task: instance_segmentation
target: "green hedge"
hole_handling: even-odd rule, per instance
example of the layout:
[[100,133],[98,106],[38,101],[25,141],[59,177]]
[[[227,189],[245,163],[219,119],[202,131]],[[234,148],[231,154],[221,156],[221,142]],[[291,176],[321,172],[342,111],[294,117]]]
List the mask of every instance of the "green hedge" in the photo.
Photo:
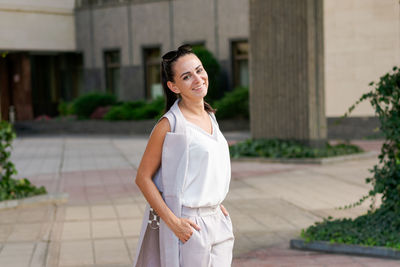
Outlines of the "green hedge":
[[164,107],[165,105],[163,97],[160,97],[148,103],[144,102],[146,101],[126,102],[117,106],[113,106],[105,116],[104,119],[112,121],[121,120],[135,120],[156,119],[161,117],[164,111]]
[[368,214],[352,219],[346,218],[333,220],[333,218],[329,217],[321,222],[318,222],[301,232],[301,236],[307,242],[319,240],[328,241],[332,243],[357,244],[367,246],[381,246],[394,248],[400,250],[400,217],[397,213],[389,209],[381,208],[375,211],[369,211]]
[[73,111],[77,116],[80,119],[88,119],[93,112],[94,112],[96,108],[100,107],[109,106],[115,105],[117,102],[115,96],[110,94],[92,93],[88,93],[90,94],[83,95],[77,98],[73,103]]
[[240,118],[249,119],[249,89],[244,87],[240,87],[235,89],[231,92],[227,92],[223,98],[213,103],[213,108],[217,109],[216,115],[218,119],[235,119]]
[[[348,116],[355,108],[359,103],[368,100],[373,108],[380,121],[380,129],[385,138],[385,142],[382,146],[380,155],[378,156],[379,162],[370,171],[372,175],[365,180],[367,184],[372,184],[372,189],[355,203],[345,206],[345,209],[360,205],[368,199],[373,200],[369,210],[367,214],[353,219],[335,219],[329,218],[310,227],[302,231],[301,236],[307,241],[321,240],[336,243],[355,244],[369,246],[384,246],[394,248],[400,250],[400,68],[394,67],[392,73],[388,73],[382,76],[378,82],[372,82],[368,85],[375,87],[370,92],[366,93],[350,107],[348,111],[344,116]],[[377,211],[373,205],[374,201],[377,196],[381,198],[382,202]]]
[[75,114],[74,106],[74,102],[66,102],[62,100],[61,100],[59,104],[58,105],[58,111],[60,116],[64,116],[73,115]]
[[328,143],[322,148],[312,148],[295,141],[275,139],[261,139],[255,140],[249,139],[230,146],[230,153],[232,158],[247,157],[285,158],[313,158],[330,157],[358,153],[362,152],[363,150],[357,146],[348,144],[338,144],[333,146]]

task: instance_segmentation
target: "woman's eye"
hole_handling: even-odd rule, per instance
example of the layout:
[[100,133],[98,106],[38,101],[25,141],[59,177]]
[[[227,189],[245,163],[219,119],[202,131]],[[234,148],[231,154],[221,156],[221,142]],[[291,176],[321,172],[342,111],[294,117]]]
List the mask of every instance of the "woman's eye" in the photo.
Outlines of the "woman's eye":
[[185,76],[184,75],[183,80],[187,80],[189,77],[190,76]]
[[203,71],[203,69],[198,69],[197,73],[199,73]]

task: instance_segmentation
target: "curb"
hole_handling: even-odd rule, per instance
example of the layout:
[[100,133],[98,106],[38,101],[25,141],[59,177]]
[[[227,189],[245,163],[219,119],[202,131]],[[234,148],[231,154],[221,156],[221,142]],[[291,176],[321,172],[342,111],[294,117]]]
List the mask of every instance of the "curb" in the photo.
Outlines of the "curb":
[[69,195],[66,193],[54,193],[50,194],[46,194],[20,199],[1,201],[0,204],[0,210],[8,209],[12,208],[25,207],[40,204],[51,203],[55,203],[59,204],[67,202]]
[[[61,134],[86,135],[144,135],[148,136],[154,127],[157,121],[153,119],[143,120],[114,121],[96,120],[61,120],[54,119],[47,121],[19,121],[15,122],[14,127],[18,136],[23,135],[27,136],[34,135],[59,135]],[[227,119],[219,121],[219,126],[222,131],[250,131],[249,122],[248,120],[238,119]]]
[[252,162],[271,163],[275,163],[298,164],[317,164],[321,165],[338,163],[347,161],[352,160],[359,160],[363,159],[374,158],[378,156],[380,152],[372,151],[360,153],[350,155],[330,157],[328,158],[304,158],[300,159],[294,158],[275,158],[253,157],[249,157],[231,158],[231,161],[238,162],[244,162],[248,161]]
[[303,240],[299,239],[291,239],[290,242],[290,249],[307,250],[332,253],[337,254],[348,254],[353,255],[374,257],[396,259],[400,259],[400,251],[394,249],[383,247],[373,247],[357,245],[352,245],[332,243],[325,241],[315,241],[307,243]]

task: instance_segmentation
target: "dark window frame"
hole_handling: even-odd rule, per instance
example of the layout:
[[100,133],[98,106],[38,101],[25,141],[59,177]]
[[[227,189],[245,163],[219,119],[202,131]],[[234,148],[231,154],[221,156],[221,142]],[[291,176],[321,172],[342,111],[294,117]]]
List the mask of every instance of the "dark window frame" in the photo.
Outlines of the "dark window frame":
[[239,59],[235,54],[235,44],[245,42],[249,44],[249,40],[246,38],[235,38],[229,40],[230,46],[230,65],[232,89],[237,87],[240,86],[240,76],[238,72],[238,66],[237,62],[240,60],[245,60],[250,61],[249,54],[248,52],[247,56],[239,56]]
[[[149,83],[148,78],[148,67],[149,65],[147,61],[147,51],[158,49],[159,55],[156,60],[156,58],[155,58],[150,62],[150,66],[156,66],[161,69],[161,61],[162,45],[160,44],[157,44],[153,45],[148,45],[142,46],[141,50],[142,54],[142,65],[143,69],[144,89],[144,98],[147,100],[152,100],[152,97]],[[160,84],[161,82],[161,77],[159,77],[160,79]]]
[[[103,49],[103,60],[104,68],[105,88],[105,92],[108,93],[115,95],[118,97],[118,88],[114,88],[114,81],[110,79],[110,75],[112,78],[111,72],[117,69],[121,70],[122,65],[121,60],[121,49],[119,48],[106,48],[108,49]],[[110,65],[108,61],[108,56],[112,53],[118,53],[118,61],[117,63],[113,62],[112,61]],[[120,80],[121,82],[121,78],[120,76]]]

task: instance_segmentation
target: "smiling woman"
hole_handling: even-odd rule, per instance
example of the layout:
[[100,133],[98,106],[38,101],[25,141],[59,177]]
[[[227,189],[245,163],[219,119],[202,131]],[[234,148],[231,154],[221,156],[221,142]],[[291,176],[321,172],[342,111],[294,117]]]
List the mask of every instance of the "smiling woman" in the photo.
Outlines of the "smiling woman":
[[204,99],[207,94],[209,82],[207,73],[198,57],[194,54],[189,46],[185,45],[167,53],[162,57],[161,72],[162,83],[167,103],[166,112],[155,127],[150,137],[136,176],[136,182],[149,204],[146,209],[134,266],[172,267],[181,266],[215,266],[226,267],[231,265],[234,239],[231,220],[222,203],[228,193],[231,171],[228,144],[220,131],[214,115],[215,111]]

